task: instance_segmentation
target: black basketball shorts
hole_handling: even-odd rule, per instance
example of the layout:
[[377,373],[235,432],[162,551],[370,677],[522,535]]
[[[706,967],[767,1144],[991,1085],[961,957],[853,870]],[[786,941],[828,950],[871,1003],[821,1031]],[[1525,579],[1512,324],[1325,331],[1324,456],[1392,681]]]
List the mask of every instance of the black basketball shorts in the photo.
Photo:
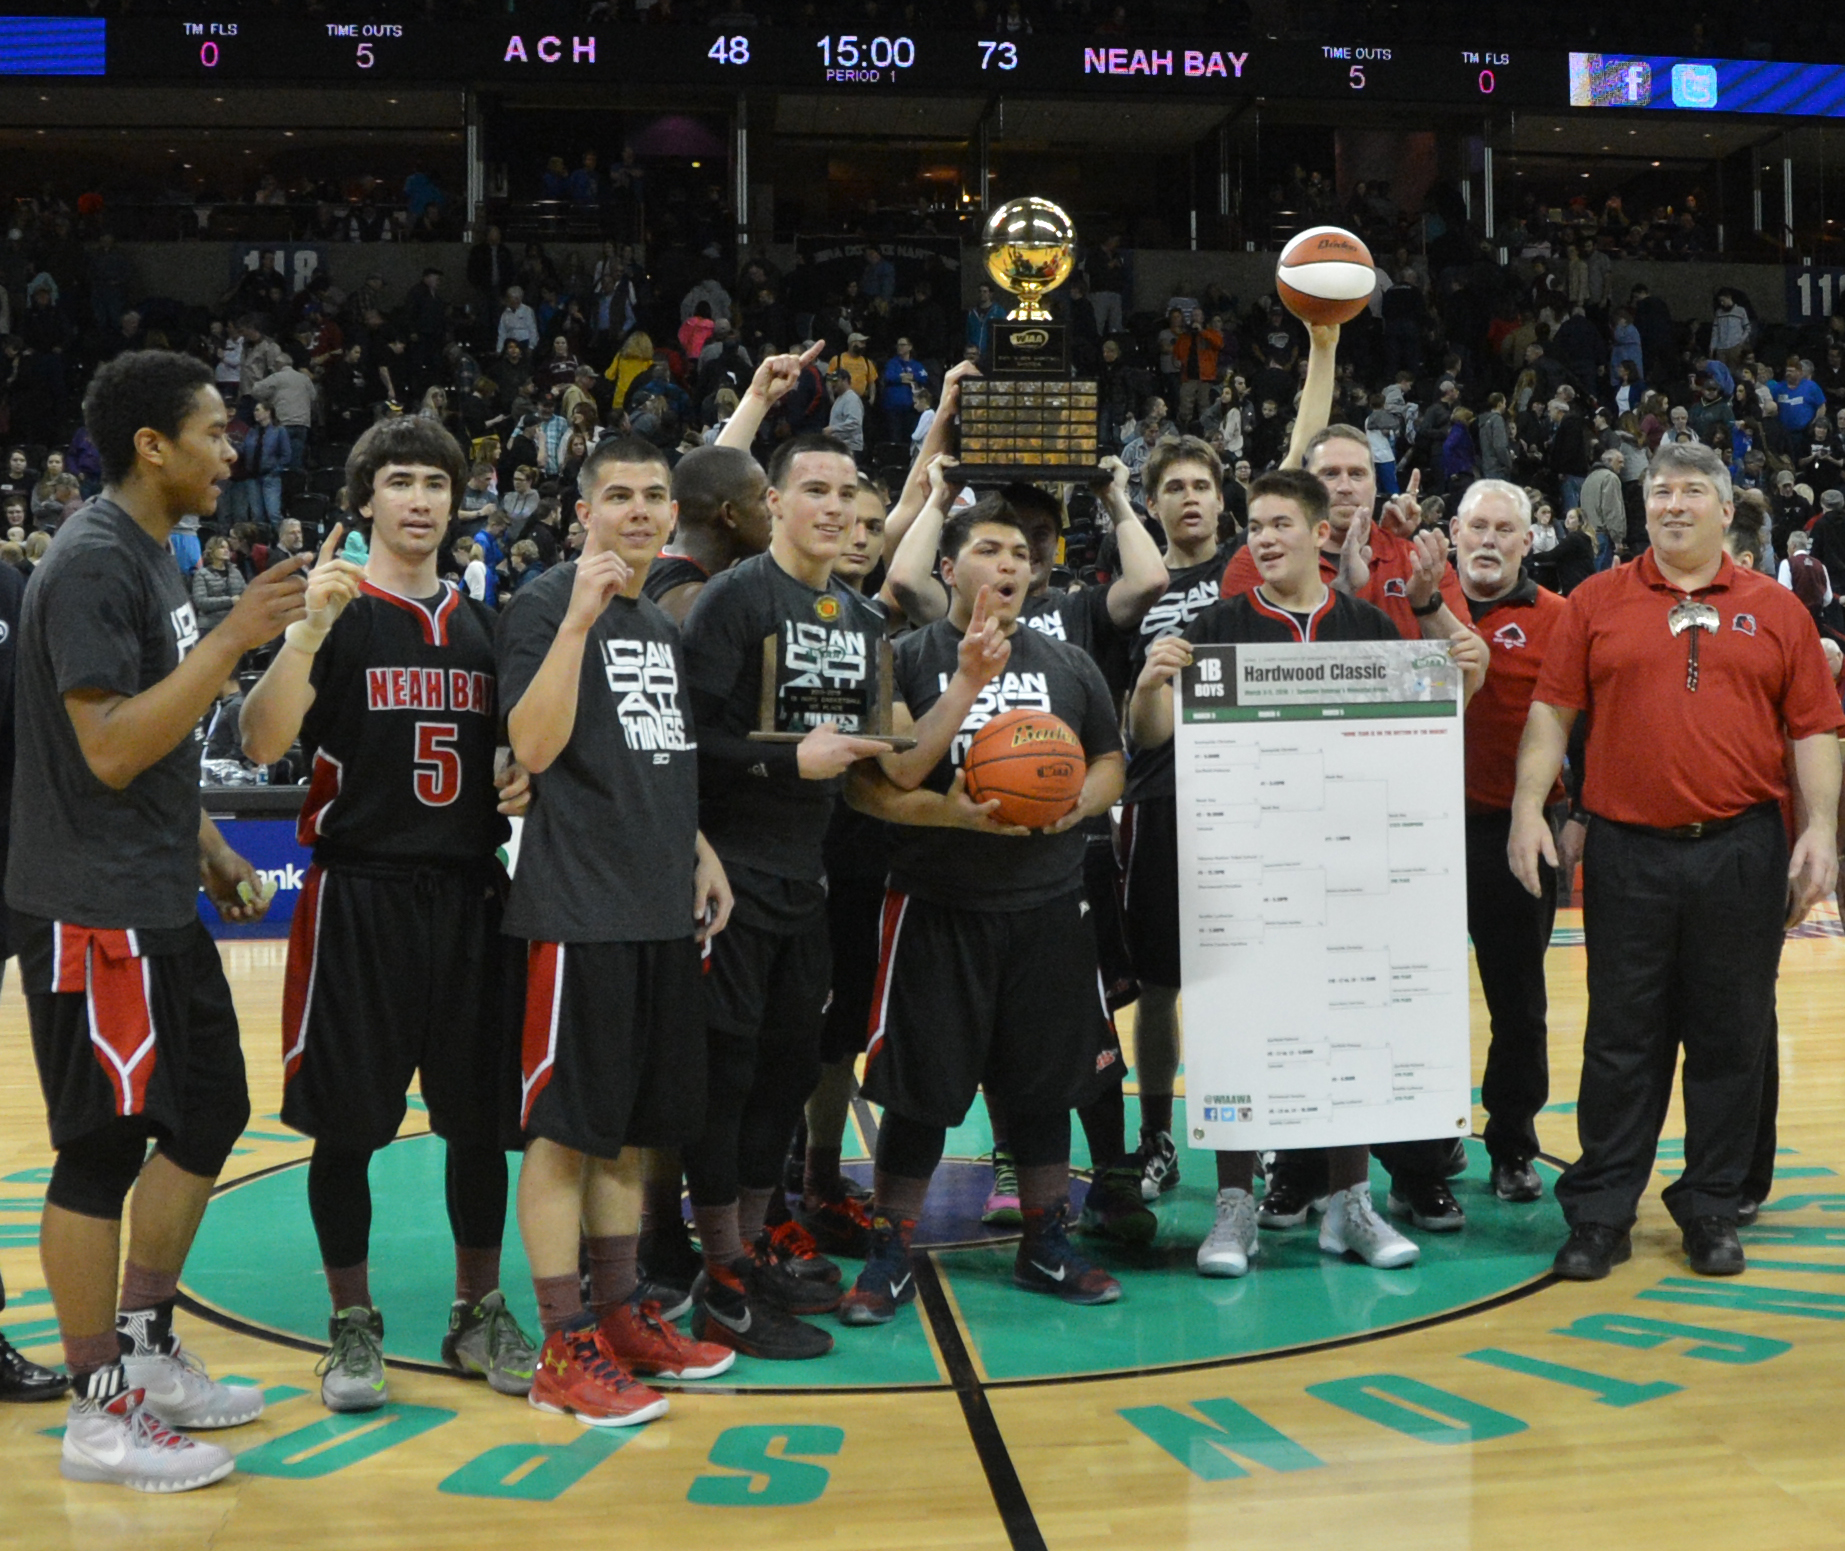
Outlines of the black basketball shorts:
[[822,1064],[831,1065],[863,1053],[868,1037],[872,997],[878,969],[880,924],[886,890],[882,883],[836,882],[831,885],[827,905],[832,967],[831,998],[826,1007],[820,1054]]
[[520,1045],[519,1123],[528,1137],[542,1138],[596,1158],[613,1159],[626,1147],[673,1148],[693,1142],[703,1129],[706,1079],[706,1024],[700,944],[686,939],[634,943],[530,943],[527,949],[523,1029]]
[[900,1115],[927,1125],[960,1124],[982,1084],[1013,1114],[1042,1113],[1081,1107],[1124,1074],[1119,1043],[1104,1000],[1089,904],[1080,889],[1036,907],[1012,912],[970,911],[890,891],[886,896],[864,1094]]
[[225,1130],[224,1116],[248,1112],[248,1094],[237,1017],[216,944],[203,924],[147,932],[95,929],[13,913],[10,936],[19,956],[35,1058],[48,1113],[52,1145],[57,1148],[126,1118],[144,1122],[148,1135],[165,1141],[182,1139],[193,1130],[215,1137]]
[[291,928],[283,1007],[283,1121],[306,1135],[347,1149],[377,1149],[392,1142],[405,1115],[407,1089],[417,1073],[432,1130],[447,1140],[492,1148],[515,1143],[511,1111],[517,1006],[508,1004],[508,966],[521,949],[500,934],[503,880],[497,866],[405,868],[314,864],[308,871]]
[[1145,984],[1174,988],[1181,986],[1181,974],[1176,799],[1156,796],[1123,806],[1118,839],[1118,858],[1121,868],[1122,910],[1126,943],[1137,976]]

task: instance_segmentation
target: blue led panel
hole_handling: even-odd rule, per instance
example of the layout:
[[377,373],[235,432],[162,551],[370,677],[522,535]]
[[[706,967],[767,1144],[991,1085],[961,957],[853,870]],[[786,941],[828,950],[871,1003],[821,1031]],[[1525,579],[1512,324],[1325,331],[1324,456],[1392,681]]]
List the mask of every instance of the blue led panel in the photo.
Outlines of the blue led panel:
[[106,23],[103,19],[79,18],[0,17],[0,76],[103,76],[106,69]]

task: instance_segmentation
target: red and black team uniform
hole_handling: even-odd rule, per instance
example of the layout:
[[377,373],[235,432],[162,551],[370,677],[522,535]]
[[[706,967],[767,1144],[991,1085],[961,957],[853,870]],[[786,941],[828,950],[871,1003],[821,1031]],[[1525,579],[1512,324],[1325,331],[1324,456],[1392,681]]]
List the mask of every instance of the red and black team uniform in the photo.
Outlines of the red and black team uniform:
[[[1414,640],[1422,637],[1421,621],[1411,611],[1407,587],[1414,568],[1414,545],[1374,522],[1369,543],[1372,550],[1369,582],[1354,597],[1381,610],[1392,621],[1401,639]],[[1260,583],[1260,573],[1246,546],[1233,555],[1223,573],[1222,596],[1230,597],[1250,592]],[[1467,601],[1453,566],[1446,566],[1439,584],[1440,596],[1457,619],[1467,618]],[[1321,553],[1320,568],[1321,578],[1330,587],[1338,576],[1338,555]]]
[[[1132,753],[1115,850],[1122,880],[1121,900],[1127,945],[1136,975],[1147,984],[1176,988],[1180,983],[1178,948],[1176,819],[1171,744]],[[1169,573],[1168,587],[1144,617],[1133,646],[1127,683],[1130,690],[1144,668],[1147,651],[1159,639],[1186,633],[1196,619],[1218,602],[1226,564],[1234,558],[1230,546],[1223,546],[1209,560]]]
[[35,1054],[57,1159],[47,1193],[50,1203],[91,1217],[116,1218],[151,1136],[175,1165],[196,1176],[215,1177],[249,1116],[238,1021],[215,944],[197,916],[200,814],[198,744],[188,738],[119,791],[107,787],[87,765],[62,696],[86,688],[132,698],[169,676],[198,639],[193,606],[171,555],[118,506],[99,498],[68,519],[27,587],[18,640],[16,785],[7,878],[11,945],[19,955]]
[[[1082,874],[1085,839],[1081,831],[1011,837],[948,829],[900,827],[895,830],[865,1082],[866,1095],[887,1108],[880,1168],[891,1114],[935,1132],[937,1158],[943,1129],[960,1123],[983,1083],[1005,1109],[1015,1150],[1028,1129],[1060,1121],[1067,1158],[1068,1114],[1119,1079],[1121,1053],[1103,997]],[[935,792],[948,790],[976,730],[1006,710],[1031,709],[1057,715],[1077,733],[1090,760],[1121,750],[1114,699],[1098,667],[1081,653],[1023,627],[1011,635],[1012,652],[1004,672],[984,687],[946,754],[923,784]],[[928,713],[956,671],[962,633],[946,618],[900,639],[895,654],[896,693],[917,719]],[[930,1168],[899,1167],[893,1172],[926,1179]],[[1020,1164],[1054,1161],[1018,1155]]]
[[704,583],[710,579],[710,574],[694,560],[684,556],[661,551],[650,564],[643,582],[643,595],[657,604],[677,588],[692,583]]
[[313,771],[298,825],[298,839],[314,853],[291,928],[283,1017],[284,1122],[330,1146],[368,1152],[391,1142],[404,1116],[408,1082],[418,1072],[433,1131],[452,1142],[499,1151],[504,1140],[504,1001],[499,929],[505,878],[495,853],[510,833],[493,782],[499,723],[491,613],[450,583],[429,600],[402,598],[368,583],[332,626],[310,669],[315,696],[300,732]]
[[[824,844],[843,780],[803,780],[795,745],[749,741],[762,713],[766,641],[774,641],[776,726],[796,733],[830,719],[845,733],[863,730],[859,714],[875,691],[879,643],[887,628],[882,609],[836,578],[818,590],[795,579],[763,552],[711,578],[695,602],[684,627],[692,703],[699,735],[699,827],[722,861],[736,898],[730,926],[711,943],[707,972],[708,1099],[704,1133],[684,1154],[685,1173],[695,1214],[724,1213],[748,1194],[749,1208],[737,1216],[744,1247],[762,1238],[757,1204],[770,1202],[782,1180],[786,1153],[820,1073],[824,1014],[833,985]],[[716,1341],[749,1340],[733,1307],[713,1313],[702,1304],[693,1330]],[[784,1300],[787,1312],[820,1312],[838,1298],[829,1285],[823,1293]],[[834,716],[803,712],[831,693],[841,710]],[[707,1268],[720,1283],[730,1271],[706,1249]],[[832,1343],[791,1332],[817,1351]]]
[[[684,696],[687,673],[678,629],[651,600],[615,597],[593,625],[583,653],[576,720],[570,740],[551,766],[536,777],[505,925],[506,933],[527,943],[518,1120],[524,1133],[602,1159],[615,1159],[625,1147],[676,1147],[696,1136],[704,1114],[704,1006],[693,916],[697,828],[697,754]],[[520,592],[500,622],[499,661],[505,703],[516,706],[542,665],[568,612],[577,567],[571,563],[553,568]]]

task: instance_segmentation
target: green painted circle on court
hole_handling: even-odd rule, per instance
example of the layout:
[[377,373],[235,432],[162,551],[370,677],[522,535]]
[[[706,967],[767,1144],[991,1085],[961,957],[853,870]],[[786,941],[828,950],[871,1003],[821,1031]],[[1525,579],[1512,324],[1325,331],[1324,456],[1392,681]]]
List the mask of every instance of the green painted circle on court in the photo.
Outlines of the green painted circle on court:
[[[1423,1250],[1416,1267],[1384,1272],[1319,1252],[1314,1225],[1264,1234],[1250,1275],[1238,1280],[1205,1280],[1195,1272],[1195,1249],[1213,1222],[1215,1178],[1211,1153],[1183,1149],[1182,1184],[1158,1205],[1160,1232],[1152,1245],[1136,1251],[1078,1236],[1079,1244],[1123,1282],[1122,1301],[1099,1308],[1074,1308],[1011,1286],[1012,1244],[1003,1242],[934,1251],[935,1262],[979,1371],[990,1382],[1034,1382],[1238,1360],[1359,1337],[1447,1315],[1521,1289],[1546,1273],[1566,1230],[1552,1196],[1527,1206],[1502,1203],[1489,1192],[1484,1149],[1470,1141],[1468,1174],[1451,1182],[1469,1217],[1463,1232],[1443,1234],[1409,1230]],[[211,1309],[260,1332],[325,1342],[329,1302],[306,1202],[306,1161],[225,1188],[212,1201],[186,1269],[184,1290]],[[452,1297],[453,1260],[444,1199],[443,1143],[426,1135],[401,1140],[374,1157],[374,1221],[369,1265],[373,1298],[385,1317],[387,1356],[436,1364]],[[740,1359],[723,1384],[741,1388],[858,1389],[947,1383],[915,1306],[884,1328],[848,1329],[822,1315],[837,1344],[828,1357],[792,1365]],[[529,1330],[535,1327],[528,1271],[510,1214],[502,1277],[509,1302]],[[950,1139],[951,1154],[979,1151],[972,1124]],[[1374,1188],[1381,1207],[1388,1182],[1374,1163]],[[1185,1136],[1182,1100],[1174,1134]],[[841,1261],[848,1282],[859,1264]]]

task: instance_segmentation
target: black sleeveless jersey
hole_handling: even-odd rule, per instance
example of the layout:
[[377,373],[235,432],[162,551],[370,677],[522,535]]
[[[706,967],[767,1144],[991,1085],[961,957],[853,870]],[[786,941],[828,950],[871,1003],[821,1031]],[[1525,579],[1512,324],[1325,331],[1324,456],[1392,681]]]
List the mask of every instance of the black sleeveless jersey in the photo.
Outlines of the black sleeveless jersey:
[[652,561],[643,582],[643,595],[658,604],[667,593],[688,583],[703,583],[710,579],[710,574],[690,558],[661,551]]
[[312,760],[311,782],[298,824],[298,839],[323,862],[480,862],[490,857],[511,831],[499,812],[492,775],[500,723],[496,689],[493,614],[449,582],[432,604],[397,596],[366,582],[361,596],[346,607],[315,658],[311,679],[317,696],[302,725],[302,744]]

